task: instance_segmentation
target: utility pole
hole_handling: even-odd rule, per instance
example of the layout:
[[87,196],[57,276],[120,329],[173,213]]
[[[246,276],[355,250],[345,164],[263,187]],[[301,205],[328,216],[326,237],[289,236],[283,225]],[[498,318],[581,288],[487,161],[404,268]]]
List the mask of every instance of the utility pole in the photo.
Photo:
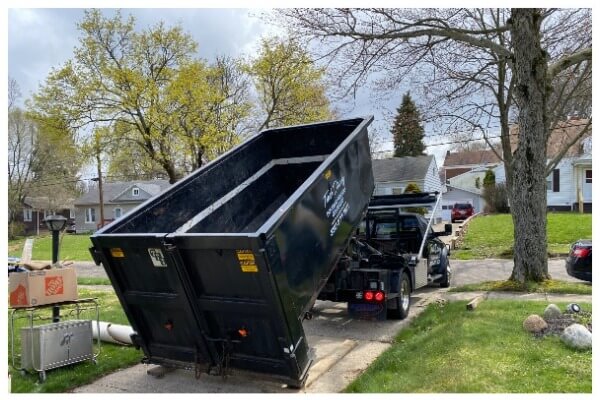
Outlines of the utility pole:
[[104,215],[103,192],[103,186],[101,165],[101,155],[100,140],[100,136],[99,132],[95,132],[95,153],[97,164],[97,169],[98,177],[91,180],[98,181],[99,200],[100,218],[100,222],[99,226],[102,227],[104,224]]

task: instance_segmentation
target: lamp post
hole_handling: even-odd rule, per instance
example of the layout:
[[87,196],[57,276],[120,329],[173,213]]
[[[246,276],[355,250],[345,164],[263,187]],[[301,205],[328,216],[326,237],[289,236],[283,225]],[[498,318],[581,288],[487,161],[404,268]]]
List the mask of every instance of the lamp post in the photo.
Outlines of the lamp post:
[[[64,216],[54,214],[45,218],[44,221],[49,229],[52,233],[52,264],[56,264],[58,260],[59,246],[59,232],[63,230],[66,226],[67,220]],[[54,305],[52,313],[52,322],[60,322],[60,308]]]

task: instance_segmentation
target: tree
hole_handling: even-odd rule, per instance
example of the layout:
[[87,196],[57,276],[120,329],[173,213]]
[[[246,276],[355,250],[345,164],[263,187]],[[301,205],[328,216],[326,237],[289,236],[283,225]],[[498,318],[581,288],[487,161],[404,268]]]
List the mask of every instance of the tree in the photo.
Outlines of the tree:
[[[540,281],[548,277],[546,242],[546,194],[544,188],[545,177],[570,147],[591,128],[591,118],[552,160],[546,160],[546,145],[551,131],[574,108],[584,114],[591,110],[591,9],[285,9],[278,11],[295,35],[319,40],[328,57],[338,63],[340,71],[339,77],[352,88],[359,87],[372,72],[386,75],[382,83],[393,88],[410,76],[413,85],[423,85],[423,95],[428,104],[429,118],[438,118],[449,130],[461,125],[478,131],[487,143],[489,128],[499,128],[502,152],[495,152],[503,160],[514,225],[515,252],[512,279],[522,283],[528,280]],[[517,137],[510,137],[510,124],[515,122],[520,126]]]
[[[405,188],[403,193],[421,193],[421,189],[420,188],[416,182],[409,182]],[[425,215],[427,211],[428,210],[422,207],[407,207],[405,210],[408,212],[417,213],[423,215]]]
[[61,117],[74,129],[86,127],[108,126],[110,132],[116,135],[113,139],[123,145],[139,146],[155,164],[159,164],[172,183],[188,172],[199,167],[210,157],[235,143],[238,132],[233,131],[249,106],[243,96],[244,90],[233,86],[244,82],[225,76],[229,72],[224,66],[227,62],[223,60],[214,67],[194,57],[197,45],[190,35],[183,32],[180,26],[168,27],[162,22],[148,29],[136,31],[133,16],[123,20],[119,11],[111,18],[104,17],[100,10],[88,10],[78,27],[82,35],[73,57],[60,68],[52,71],[32,103],[34,111],[42,117]]
[[8,190],[9,228],[13,234],[12,229],[17,213],[22,211],[24,201],[27,196],[39,196],[48,198],[47,209],[51,211],[59,209],[69,200],[78,194],[78,171],[81,166],[81,157],[75,142],[73,133],[57,120],[51,120],[43,119],[35,120],[25,111],[16,105],[17,101],[20,96],[18,85],[15,80],[9,79],[8,132]]
[[497,211],[495,207],[496,188],[496,184],[495,175],[492,169],[488,169],[485,173],[483,181],[483,191],[482,195],[486,203],[486,208],[487,212],[493,213]]
[[397,114],[395,118],[391,133],[394,139],[394,157],[413,156],[423,155],[425,150],[425,146],[422,141],[424,132],[421,122],[419,111],[410,96],[410,91],[403,96],[401,105],[397,110]]
[[281,126],[320,121],[329,119],[332,115],[323,80],[325,72],[323,68],[317,68],[308,53],[295,39],[286,40],[275,38],[263,40],[258,56],[247,66],[247,70],[253,79],[257,91],[259,110],[261,121],[258,125],[260,130]]

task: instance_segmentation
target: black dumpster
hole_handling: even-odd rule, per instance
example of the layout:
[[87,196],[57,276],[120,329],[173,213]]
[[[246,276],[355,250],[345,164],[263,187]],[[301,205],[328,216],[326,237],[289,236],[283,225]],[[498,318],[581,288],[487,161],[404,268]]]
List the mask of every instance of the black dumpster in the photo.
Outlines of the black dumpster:
[[224,373],[230,367],[279,376],[294,386],[302,386],[312,361],[302,323],[364,213],[374,188],[367,130],[372,117],[305,125],[264,131],[193,173],[167,190],[91,236],[94,259],[103,264],[136,335],[133,340],[143,349],[148,362]]

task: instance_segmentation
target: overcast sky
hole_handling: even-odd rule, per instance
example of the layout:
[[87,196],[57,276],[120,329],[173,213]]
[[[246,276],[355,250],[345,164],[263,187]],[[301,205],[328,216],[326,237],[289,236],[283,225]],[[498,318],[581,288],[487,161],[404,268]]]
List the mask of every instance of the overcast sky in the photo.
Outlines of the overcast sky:
[[[8,10],[8,60],[9,76],[17,81],[21,89],[24,99],[29,97],[45,79],[52,68],[59,67],[73,56],[73,49],[78,45],[79,33],[76,25],[83,17],[83,9],[34,9],[14,8]],[[260,19],[262,9],[122,9],[122,15],[132,14],[136,19],[136,27],[141,28],[151,26],[162,20],[169,25],[180,24],[198,43],[198,56],[212,61],[216,55],[243,56],[252,56],[258,47],[261,38],[275,34],[277,30]],[[391,149],[391,138],[389,134],[390,116],[399,104],[403,93],[399,91],[397,96],[382,101],[366,88],[355,97],[335,106],[343,112],[343,117],[349,117],[373,114],[376,119],[372,126],[384,134],[384,149]],[[437,146],[429,148],[429,153],[436,155],[438,166],[442,163],[447,146]],[[110,15],[114,14],[114,9],[103,9],[104,13]]]

